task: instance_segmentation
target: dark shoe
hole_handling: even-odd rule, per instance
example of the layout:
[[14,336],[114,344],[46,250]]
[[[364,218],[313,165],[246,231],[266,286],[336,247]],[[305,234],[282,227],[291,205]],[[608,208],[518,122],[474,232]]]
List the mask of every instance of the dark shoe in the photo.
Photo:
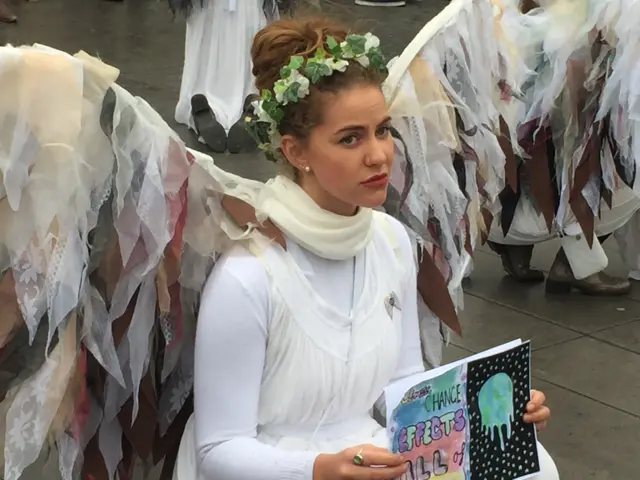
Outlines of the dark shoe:
[[257,148],[256,142],[246,128],[246,118],[251,115],[251,103],[256,99],[256,95],[250,95],[245,99],[243,107],[243,112],[241,117],[231,128],[228,135],[227,144],[228,151],[232,154],[245,153],[253,151]]
[[529,283],[536,282],[540,282],[544,280],[544,273],[540,270],[531,267],[530,262],[533,250],[533,245],[522,246],[504,245],[488,241],[488,245],[494,252],[500,255],[505,272],[515,280],[521,282],[525,282]]
[[205,96],[201,94],[196,94],[191,98],[192,114],[197,134],[200,135],[207,145],[216,153],[225,153],[227,150],[227,138],[225,129],[217,120],[214,113],[211,109]]
[[389,0],[355,0],[355,4],[361,6],[396,7],[406,6],[406,0],[399,1]]
[[550,294],[568,294],[574,288],[587,295],[594,296],[619,296],[628,294],[631,289],[631,282],[627,279],[613,277],[603,272],[598,272],[580,280],[576,279],[573,273],[565,253],[561,247],[550,270],[545,286],[546,292]]
[[11,12],[6,4],[0,0],[0,23],[16,23],[17,21],[17,16],[15,15]]

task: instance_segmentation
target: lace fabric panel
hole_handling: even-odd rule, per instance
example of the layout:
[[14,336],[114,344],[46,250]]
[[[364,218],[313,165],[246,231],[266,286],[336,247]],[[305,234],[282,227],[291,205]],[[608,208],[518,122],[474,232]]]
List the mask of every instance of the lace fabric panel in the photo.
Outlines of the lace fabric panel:
[[[180,140],[152,108],[113,83],[119,72],[80,52],[76,57],[42,46],[0,49],[3,67],[0,71],[0,168],[1,175],[0,220],[9,227],[0,231],[0,258],[2,295],[8,297],[2,317],[0,368],[13,387],[2,403],[6,408],[5,478],[14,478],[37,457],[45,444],[56,443],[61,473],[66,480],[77,474],[87,442],[97,433],[108,468],[113,474],[123,454],[118,448],[122,431],[118,414],[125,402],[133,397],[133,421],[137,415],[139,382],[149,369],[161,369],[163,383],[156,385],[158,398],[174,397],[158,413],[166,430],[181,409],[192,386],[192,347],[182,348],[181,333],[194,331],[196,305],[180,303],[180,266],[186,220],[187,186],[193,160]],[[105,375],[91,380],[97,396],[87,388],[86,371],[74,362],[88,353],[105,369]],[[125,320],[125,331],[114,336],[116,325]],[[168,362],[151,363],[150,359],[158,354]],[[187,329],[182,324],[182,311],[188,313]],[[164,322],[156,322],[156,312],[160,312]],[[73,330],[75,342],[65,341]],[[46,317],[49,329],[39,326]],[[190,283],[196,292],[203,286]],[[193,343],[192,332],[186,343]]]
[[68,383],[76,366],[78,348],[75,317],[72,317],[67,324],[61,339],[40,369],[8,395],[12,400],[7,416],[5,448],[4,454],[5,462],[5,479],[12,480],[20,478],[23,470],[38,458],[51,426],[64,398]]

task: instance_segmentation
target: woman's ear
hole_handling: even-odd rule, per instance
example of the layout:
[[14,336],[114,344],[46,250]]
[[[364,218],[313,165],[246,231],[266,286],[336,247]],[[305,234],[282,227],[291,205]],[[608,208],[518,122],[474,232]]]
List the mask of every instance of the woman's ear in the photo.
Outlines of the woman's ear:
[[281,138],[281,149],[283,154],[288,161],[297,169],[302,169],[304,168],[302,156],[303,154],[303,150],[301,142],[292,135],[283,135]]

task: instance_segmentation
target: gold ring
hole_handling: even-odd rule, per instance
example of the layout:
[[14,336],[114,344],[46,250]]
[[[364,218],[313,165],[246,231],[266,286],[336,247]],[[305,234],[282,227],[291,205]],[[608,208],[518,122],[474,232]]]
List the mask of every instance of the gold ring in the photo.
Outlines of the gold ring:
[[353,458],[353,462],[355,465],[362,466],[364,465],[364,460],[362,448]]

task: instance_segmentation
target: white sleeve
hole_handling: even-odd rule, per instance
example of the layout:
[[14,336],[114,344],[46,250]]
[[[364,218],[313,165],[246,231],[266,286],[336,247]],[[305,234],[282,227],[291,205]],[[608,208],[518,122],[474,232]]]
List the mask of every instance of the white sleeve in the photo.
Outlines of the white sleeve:
[[200,479],[208,480],[312,480],[314,463],[317,453],[284,451],[257,441],[258,406],[265,356],[270,305],[270,292],[268,276],[257,258],[245,253],[224,258],[216,267],[208,280],[203,292],[198,321],[195,352],[194,403],[195,427],[195,438]]

